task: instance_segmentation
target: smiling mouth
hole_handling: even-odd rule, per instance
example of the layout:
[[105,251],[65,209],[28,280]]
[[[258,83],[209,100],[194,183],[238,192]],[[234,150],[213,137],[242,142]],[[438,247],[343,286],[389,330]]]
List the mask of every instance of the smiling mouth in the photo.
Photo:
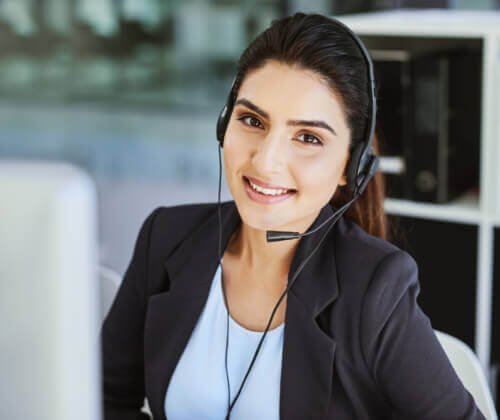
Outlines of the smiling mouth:
[[254,191],[263,195],[270,196],[277,196],[295,193],[298,190],[292,189],[288,189],[270,188],[262,187],[250,181],[247,177],[243,176],[243,178],[246,184],[250,186]]

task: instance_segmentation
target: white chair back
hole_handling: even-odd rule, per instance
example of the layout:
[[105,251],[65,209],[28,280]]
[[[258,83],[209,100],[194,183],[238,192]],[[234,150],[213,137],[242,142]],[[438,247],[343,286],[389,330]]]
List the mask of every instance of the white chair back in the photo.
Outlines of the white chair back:
[[103,266],[98,266],[98,273],[100,284],[100,318],[102,322],[106,316],[114,300],[116,294],[121,282],[121,277],[118,273],[111,269]]
[[436,330],[434,331],[457,374],[466,388],[472,395],[477,405],[484,415],[489,420],[498,420],[498,418],[488,384],[484,373],[477,357],[473,351],[462,341],[446,333]]

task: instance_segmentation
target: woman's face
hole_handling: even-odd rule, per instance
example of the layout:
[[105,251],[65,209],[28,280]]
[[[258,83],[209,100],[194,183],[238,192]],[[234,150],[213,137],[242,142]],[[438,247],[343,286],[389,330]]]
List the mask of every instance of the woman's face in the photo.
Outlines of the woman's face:
[[[350,131],[345,121],[341,102],[324,81],[311,71],[292,67],[271,59],[262,67],[247,74],[240,87],[226,132],[223,146],[225,173],[228,186],[243,222],[257,229],[266,230],[290,230],[307,229],[321,210],[331,199],[338,185],[346,185],[346,180],[343,174],[348,158]],[[275,188],[294,190],[288,194],[266,195],[254,191],[248,182],[248,177],[256,184],[271,185],[264,193],[281,192]]]

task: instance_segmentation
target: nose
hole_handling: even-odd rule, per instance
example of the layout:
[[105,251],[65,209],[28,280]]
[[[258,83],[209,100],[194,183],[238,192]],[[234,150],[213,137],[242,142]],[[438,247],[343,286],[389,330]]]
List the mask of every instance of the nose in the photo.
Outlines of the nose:
[[252,157],[252,162],[254,166],[259,172],[261,174],[279,172],[283,169],[285,162],[285,154],[282,148],[282,135],[279,133],[275,133],[269,132],[267,136],[260,142]]

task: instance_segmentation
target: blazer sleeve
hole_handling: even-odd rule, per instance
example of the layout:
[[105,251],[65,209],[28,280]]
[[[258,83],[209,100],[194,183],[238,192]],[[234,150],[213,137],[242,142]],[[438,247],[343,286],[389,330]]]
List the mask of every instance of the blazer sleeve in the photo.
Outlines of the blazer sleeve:
[[143,344],[144,324],[147,298],[148,264],[148,251],[152,226],[159,207],[144,220],[137,237],[132,257],[113,302],[101,328],[102,383],[104,416],[104,420],[149,420],[149,416],[141,411],[145,397]]
[[367,364],[378,387],[385,396],[388,404],[393,407],[394,418],[409,419],[471,420],[485,418],[475,404],[473,398],[460,381],[435,334],[430,321],[418,305],[417,300],[420,290],[417,263],[406,251],[397,250],[387,256],[378,264],[364,298],[361,325],[362,349]]

